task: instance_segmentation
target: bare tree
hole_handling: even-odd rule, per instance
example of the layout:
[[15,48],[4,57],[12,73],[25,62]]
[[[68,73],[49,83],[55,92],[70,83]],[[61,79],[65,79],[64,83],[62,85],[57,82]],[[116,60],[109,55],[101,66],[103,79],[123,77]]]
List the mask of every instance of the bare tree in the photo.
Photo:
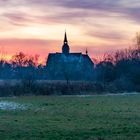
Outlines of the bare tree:
[[135,39],[135,43],[136,49],[140,49],[140,32],[137,32],[136,35]]
[[11,62],[13,66],[14,67],[18,67],[16,66],[20,67],[24,66],[26,62],[26,55],[22,52],[20,52],[20,53],[13,56],[12,57]]

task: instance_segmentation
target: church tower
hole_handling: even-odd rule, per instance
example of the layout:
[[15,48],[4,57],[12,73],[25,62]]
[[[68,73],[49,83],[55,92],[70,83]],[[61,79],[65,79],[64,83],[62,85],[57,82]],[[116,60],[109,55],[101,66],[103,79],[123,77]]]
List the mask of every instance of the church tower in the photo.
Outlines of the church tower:
[[63,54],[68,55],[70,50],[67,39],[67,35],[65,31],[64,39],[64,43],[62,47],[62,52]]

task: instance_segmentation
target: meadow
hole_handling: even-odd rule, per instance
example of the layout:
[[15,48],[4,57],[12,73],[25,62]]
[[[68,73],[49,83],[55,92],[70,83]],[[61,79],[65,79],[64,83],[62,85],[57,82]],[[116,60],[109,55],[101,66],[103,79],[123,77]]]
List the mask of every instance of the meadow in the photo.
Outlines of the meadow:
[[21,107],[9,108],[0,108],[0,140],[140,140],[140,94],[135,95],[119,95],[111,96],[113,95],[104,96],[106,95],[84,96],[31,96],[4,98],[0,98],[0,103],[13,103],[18,105]]

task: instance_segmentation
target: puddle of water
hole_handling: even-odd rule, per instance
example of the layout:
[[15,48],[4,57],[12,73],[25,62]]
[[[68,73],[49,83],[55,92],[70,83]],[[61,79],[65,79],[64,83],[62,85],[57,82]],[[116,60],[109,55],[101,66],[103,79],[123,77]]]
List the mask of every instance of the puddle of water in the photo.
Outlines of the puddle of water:
[[8,101],[0,101],[0,110],[26,110],[27,108],[25,105],[14,102]]

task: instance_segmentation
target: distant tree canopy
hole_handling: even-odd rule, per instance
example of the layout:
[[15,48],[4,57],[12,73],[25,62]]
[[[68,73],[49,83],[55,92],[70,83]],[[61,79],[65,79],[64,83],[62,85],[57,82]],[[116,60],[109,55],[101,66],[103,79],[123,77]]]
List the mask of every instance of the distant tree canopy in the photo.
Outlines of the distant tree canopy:
[[45,77],[44,72],[45,66],[41,65],[39,65],[38,59],[39,61],[39,57],[38,55],[32,56],[27,55],[22,52],[18,52],[20,53],[16,54],[13,56],[12,57],[10,61],[6,61],[2,59],[0,61],[0,78],[3,79],[25,79],[33,77],[31,78],[35,79],[41,79]]
[[32,56],[28,56],[23,53],[24,52],[19,52],[19,54],[14,55],[11,60],[11,65],[12,63],[13,67],[26,67],[30,66],[35,67],[38,65],[38,58],[39,56],[38,55]]
[[[118,91],[140,91],[140,33],[137,33],[135,38],[135,42],[133,47],[131,48],[118,51],[117,51],[113,54],[107,54],[105,55],[103,60],[97,64],[95,69],[96,73],[96,82],[102,83],[104,86],[104,84],[114,86],[114,91],[117,88]],[[112,88],[111,86],[110,88]]]
[[[100,88],[102,85],[105,89],[107,86],[107,88],[120,91],[140,91],[140,33],[137,33],[135,38],[135,42],[132,48],[116,51],[116,52],[112,54],[105,54],[103,60],[97,63],[93,71],[94,72],[89,72],[89,76],[94,78],[90,79],[95,83],[100,84]],[[47,69],[47,65],[38,65],[39,56],[38,55],[32,56],[27,55],[22,52],[17,53],[19,54],[15,54],[9,62],[2,59],[0,61],[0,79],[18,79],[27,80],[31,82],[36,79],[41,80],[39,79],[43,79],[50,80],[47,78],[51,76],[48,75]],[[66,69],[63,71],[66,78],[67,82],[72,76],[70,71],[67,71],[68,74],[66,74]],[[84,73],[82,70],[81,75],[79,70],[77,76],[80,74],[80,78]]]

